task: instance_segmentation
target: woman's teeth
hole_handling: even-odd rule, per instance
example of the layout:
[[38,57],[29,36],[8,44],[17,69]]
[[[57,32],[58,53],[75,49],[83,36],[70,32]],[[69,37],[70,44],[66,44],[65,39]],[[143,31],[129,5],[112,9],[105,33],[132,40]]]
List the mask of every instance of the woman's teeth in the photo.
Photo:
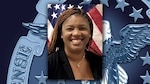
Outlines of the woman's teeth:
[[78,40],[72,40],[73,43],[77,43],[81,42],[81,39],[76,39]]

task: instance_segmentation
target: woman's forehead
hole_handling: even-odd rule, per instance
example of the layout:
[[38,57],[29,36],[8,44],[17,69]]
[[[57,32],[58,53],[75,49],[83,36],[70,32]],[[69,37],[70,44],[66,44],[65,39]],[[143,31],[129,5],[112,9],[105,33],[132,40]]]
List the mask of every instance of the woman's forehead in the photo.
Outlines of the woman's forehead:
[[[84,20],[84,22],[88,22],[87,16],[86,18],[84,15],[78,14],[74,14],[70,16],[64,20],[64,22],[70,20],[76,20],[74,19],[79,20],[80,18],[80,20]],[[77,19],[77,18],[78,18],[79,19]]]

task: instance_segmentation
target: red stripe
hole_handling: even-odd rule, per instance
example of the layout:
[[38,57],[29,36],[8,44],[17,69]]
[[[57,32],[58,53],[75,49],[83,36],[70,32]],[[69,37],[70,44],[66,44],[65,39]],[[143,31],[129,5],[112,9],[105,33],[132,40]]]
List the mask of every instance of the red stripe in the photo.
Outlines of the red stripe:
[[88,12],[95,23],[100,31],[101,33],[102,31],[102,17],[100,13],[97,9],[98,8],[94,7]]
[[[96,9],[98,8],[94,7],[88,12],[91,17],[93,20],[95,24],[99,30],[99,33],[102,33],[102,18],[101,13]],[[89,50],[99,55],[103,54],[101,53],[103,52],[99,49],[94,40],[93,39],[90,45],[92,48],[89,48]],[[94,31],[93,33],[95,33]]]
[[50,44],[50,40],[48,38],[47,43],[49,47]]
[[96,54],[101,55],[103,53],[101,51],[95,43],[94,40],[92,40],[89,48],[88,47],[89,51],[90,51]]

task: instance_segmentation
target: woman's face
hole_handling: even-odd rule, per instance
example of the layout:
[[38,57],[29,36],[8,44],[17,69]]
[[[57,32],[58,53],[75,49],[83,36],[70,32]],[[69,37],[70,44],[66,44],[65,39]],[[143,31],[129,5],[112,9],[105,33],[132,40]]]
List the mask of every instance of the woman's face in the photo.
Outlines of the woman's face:
[[91,39],[90,26],[88,20],[84,17],[80,15],[76,14],[72,15],[66,19],[62,25],[62,29],[61,38],[63,39],[65,51],[66,49],[69,50],[78,51],[85,50],[86,46],[89,41],[90,37]]

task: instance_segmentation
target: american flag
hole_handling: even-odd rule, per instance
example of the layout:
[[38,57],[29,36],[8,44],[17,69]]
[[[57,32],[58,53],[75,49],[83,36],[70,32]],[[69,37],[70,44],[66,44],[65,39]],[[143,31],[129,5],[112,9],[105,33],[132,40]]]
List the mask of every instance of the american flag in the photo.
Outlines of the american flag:
[[53,29],[53,28],[56,22],[58,17],[61,13],[62,12],[67,9],[75,7],[78,8],[82,9],[87,12],[88,16],[89,15],[93,22],[93,35],[92,39],[93,37],[91,44],[90,43],[91,47],[89,47],[89,50],[99,55],[103,54],[102,53],[102,19],[103,13],[102,8],[103,10],[102,6],[103,8],[102,4],[84,4],[80,5],[64,4],[48,4],[48,46],[50,43],[51,36]]

